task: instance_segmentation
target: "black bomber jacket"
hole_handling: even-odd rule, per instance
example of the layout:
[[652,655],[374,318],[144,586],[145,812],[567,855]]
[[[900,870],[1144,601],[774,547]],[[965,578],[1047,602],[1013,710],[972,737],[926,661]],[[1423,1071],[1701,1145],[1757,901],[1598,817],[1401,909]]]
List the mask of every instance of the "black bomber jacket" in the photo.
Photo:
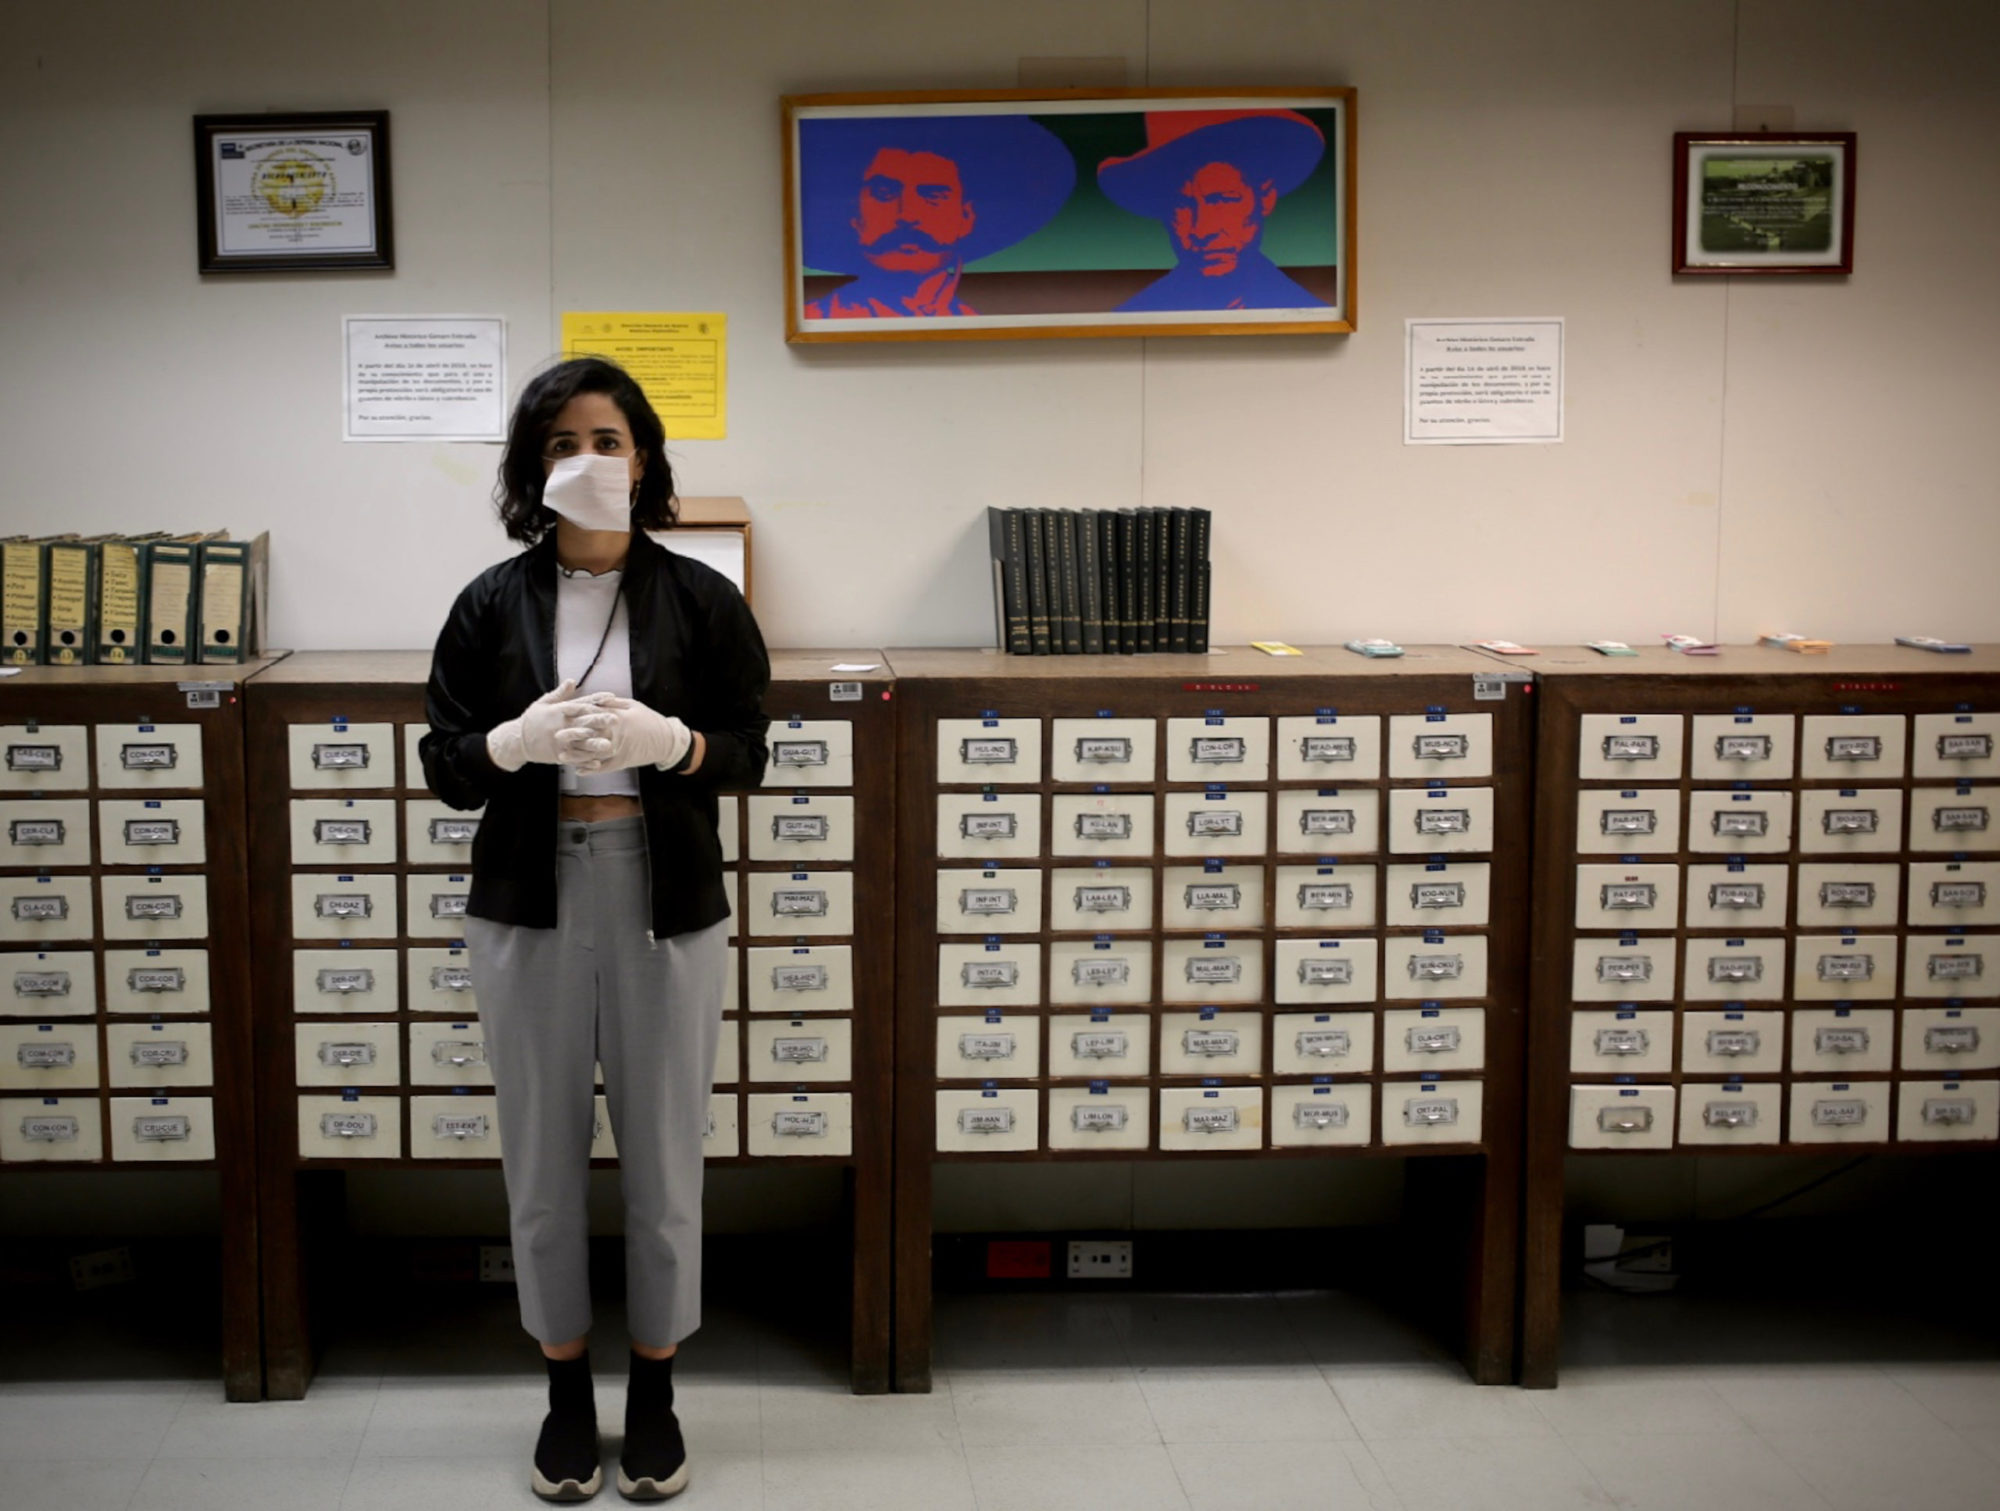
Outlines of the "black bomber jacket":
[[[758,786],[768,758],[763,700],[769,681],[769,659],[754,617],[736,588],[712,568],[672,552],[635,530],[624,569],[634,698],[703,734],[707,748],[700,768],[689,775],[637,767],[650,862],[652,931],[658,938],[704,928],[727,918],[716,793]],[[419,747],[430,790],[454,809],[485,808],[474,842],[468,911],[473,916],[526,927],[553,928],[557,922],[558,767],[532,762],[511,774],[494,765],[485,736],[558,684],[555,663],[556,558],[554,530],[533,546],[485,571],[460,593],[437,641],[425,700],[429,728]]]

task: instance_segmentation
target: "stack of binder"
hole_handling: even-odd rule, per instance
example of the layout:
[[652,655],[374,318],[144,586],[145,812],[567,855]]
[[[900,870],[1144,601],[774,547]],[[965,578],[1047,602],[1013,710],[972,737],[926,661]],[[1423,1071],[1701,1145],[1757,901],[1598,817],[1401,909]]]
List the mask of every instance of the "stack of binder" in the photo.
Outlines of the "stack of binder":
[[168,534],[0,538],[0,665],[241,664],[260,652],[268,574],[268,533],[249,541],[231,541],[226,530],[182,535]]
[[1210,585],[1210,510],[1181,508],[1097,509],[988,509],[998,644],[1007,652],[1020,655],[1204,653],[1208,650]]

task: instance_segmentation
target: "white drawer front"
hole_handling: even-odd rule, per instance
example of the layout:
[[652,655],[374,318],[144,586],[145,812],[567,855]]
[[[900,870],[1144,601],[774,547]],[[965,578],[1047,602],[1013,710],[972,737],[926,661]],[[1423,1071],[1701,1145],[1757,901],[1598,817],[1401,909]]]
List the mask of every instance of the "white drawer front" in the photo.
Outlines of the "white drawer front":
[[166,876],[104,875],[100,879],[103,936],[107,941],[162,940],[196,940],[208,935],[208,879],[200,873],[179,873]]
[[1888,999],[1896,995],[1898,958],[1896,937],[1891,935],[1799,935],[1794,942],[1793,995],[1796,999],[1823,1001]]
[[1138,1004],[1153,1000],[1151,946],[1147,940],[1116,940],[1112,941],[1056,941],[1049,946],[1050,975],[1049,1002],[1089,1006]]
[[852,1019],[820,1017],[788,1020],[767,1017],[750,1020],[746,1026],[747,1043],[743,1071],[745,1081],[771,1083],[843,1083],[852,1080]]
[[1905,937],[1904,996],[1915,998],[1992,998],[2000,995],[2000,934],[1911,935]]
[[1272,846],[1276,853],[1336,856],[1371,854],[1381,849],[1381,797],[1375,790],[1362,788],[1281,789],[1276,798],[1276,836]]
[[1057,794],[1050,799],[1050,853],[1055,856],[1097,858],[1145,857],[1156,853],[1155,798],[1147,794],[1110,793],[1106,794]]
[[1437,928],[1480,927],[1490,922],[1490,864],[1483,862],[1431,862],[1389,865],[1385,875],[1385,922],[1391,927],[1422,927]]
[[733,795],[718,796],[718,832],[723,863],[734,866],[741,859],[739,839],[739,798]]
[[1901,868],[1893,863],[1819,862],[1799,865],[1796,922],[1802,928],[1847,928],[1892,927],[1898,922]]
[[33,946],[64,941],[88,941],[95,934],[95,910],[91,878],[86,875],[17,875],[0,878],[0,942]]
[[1043,872],[1034,868],[1017,867],[1004,869],[943,869],[936,876],[936,913],[939,934],[1010,934],[1039,932],[1042,915]]
[[201,1096],[116,1096],[109,1098],[110,1158],[115,1162],[209,1161],[217,1157],[213,1099]]
[[769,755],[763,785],[768,788],[852,787],[853,783],[853,740],[850,720],[805,720],[801,721],[774,721],[768,726],[767,739]]
[[1264,994],[1262,941],[1254,936],[1215,940],[1169,939],[1163,943],[1161,953],[1161,1000],[1168,1002],[1241,1003],[1260,1001]]
[[752,1013],[795,1015],[806,1013],[852,1012],[854,1001],[851,945],[825,945],[785,947],[750,947],[746,953],[747,1008]]
[[743,1079],[737,1023],[732,1020],[724,1022],[718,1042],[717,1053],[711,1084],[716,1087],[735,1085]]
[[41,725],[31,732],[25,724],[0,724],[0,793],[79,791],[89,788],[91,772],[87,758],[88,736],[84,726]]
[[204,785],[201,726],[197,724],[98,724],[95,730],[98,786],[103,789],[201,789]]
[[401,726],[401,739],[403,758],[403,785],[413,790],[428,790],[427,778],[421,761],[420,744],[429,727],[427,724],[409,724]]
[[1492,772],[1492,717],[1489,713],[1432,715],[1397,715],[1388,720],[1389,775],[1393,778],[1415,778],[1439,781],[1450,781],[1491,778]]
[[1006,1080],[1031,1078],[1039,1074],[1041,1018],[1030,1014],[995,1014],[983,1016],[942,1016],[937,1021],[936,1059],[937,1073],[940,1079]]
[[1673,853],[1680,849],[1681,827],[1681,793],[1675,788],[1629,788],[1625,789],[1588,789],[1578,793],[1577,850],[1582,854],[1648,855]]
[[1050,778],[1058,782],[1125,783],[1151,784],[1158,774],[1157,727],[1152,719],[1112,718],[1104,719],[1055,719],[1050,730]]
[[406,951],[408,1011],[443,1014],[462,1019],[476,1017],[478,1012],[473,983],[469,952],[463,948],[411,947]]
[[1269,799],[1266,793],[1237,789],[1209,792],[1172,792],[1165,795],[1163,852],[1170,856],[1260,856],[1269,850]]
[[1679,1142],[1691,1146],[1772,1145],[1781,1142],[1783,1088],[1775,1083],[1722,1084],[1685,1081],[1680,1088]]
[[1308,1086],[1276,1085],[1271,1089],[1270,1147],[1365,1146],[1372,1141],[1373,1087],[1366,1082]]
[[411,1157],[421,1159],[500,1159],[502,1151],[502,1134],[498,1118],[496,1098],[488,1095],[413,1095],[409,1099]]
[[1372,927],[1378,920],[1378,868],[1367,864],[1332,864],[1321,866],[1279,866],[1275,873],[1275,921],[1278,928],[1336,929]]
[[1673,1071],[1675,1015],[1670,1011],[1579,1010],[1570,1015],[1570,1072],[1598,1075],[1665,1075]]
[[402,1032],[394,1022],[344,1021],[326,1023],[304,1022],[295,1026],[294,1062],[296,1083],[302,1087],[334,1087],[395,1086],[403,1082],[400,1060]]
[[1786,940],[1780,936],[1719,937],[1689,938],[1684,945],[1684,983],[1681,994],[1689,1001],[1706,1002],[1781,1001],[1786,995]]
[[104,952],[106,1012],[111,1014],[172,1015],[206,1014],[210,1009],[210,980],[207,950],[155,947],[143,949],[108,949]]
[[1800,776],[1807,780],[1895,780],[1904,774],[1908,763],[1906,719],[1901,715],[1817,715],[1803,717],[1801,735]]
[[1162,1088],[1158,1093],[1160,1135],[1159,1147],[1163,1150],[1204,1152],[1263,1148],[1264,1140],[1263,1089],[1257,1085],[1207,1088]]
[[704,1157],[710,1159],[738,1157],[741,1150],[741,1134],[738,1100],[733,1094],[715,1094],[710,1097],[708,1118],[703,1139]]
[[1311,782],[1329,785],[1377,779],[1381,774],[1382,721],[1378,716],[1288,716],[1277,720],[1276,775],[1280,782]]
[[1800,794],[1800,854],[1828,854],[1832,855],[1890,853],[1902,850],[1902,790],[1891,788],[1808,789]]
[[106,1028],[106,1084],[113,1088],[162,1088],[208,1086],[214,1082],[211,1027],[205,1023],[166,1023],[111,1023]]
[[109,866],[198,866],[206,863],[204,803],[198,799],[108,799],[98,802],[99,851],[102,864]]
[[1163,927],[1169,930],[1217,930],[1259,928],[1265,922],[1264,873],[1262,866],[1225,865],[1218,868],[1179,866],[1166,868],[1161,879]]
[[1389,794],[1389,851],[1399,854],[1489,853],[1494,847],[1493,789],[1482,787],[1460,787],[1444,789],[1395,789]]
[[1059,868],[1048,874],[1050,929],[1060,932],[1119,932],[1151,929],[1154,917],[1154,871],[1145,868],[1104,866],[1087,868]]
[[1684,770],[1685,717],[1677,714],[1621,715],[1581,715],[1580,719],[1578,775],[1581,779],[1630,782],[1678,780]]
[[1483,1139],[1483,1083],[1477,1080],[1451,1080],[1435,1082],[1390,1081],[1382,1084],[1382,1143],[1389,1146],[1403,1145],[1477,1143]]
[[1383,941],[1384,971],[1383,997],[1393,1000],[1478,998],[1488,995],[1488,942],[1484,934],[1452,933],[1428,939],[1418,936],[1396,936]]
[[96,1025],[69,1020],[30,1024],[0,1023],[0,1091],[54,1092],[96,1089],[101,1083]]
[[446,1086],[489,1087],[494,1084],[481,1026],[476,1020],[452,1022],[421,1022],[408,1025],[408,1084],[415,1086]]
[[342,724],[292,724],[287,730],[290,783],[295,790],[344,790],[393,789],[397,784],[394,726],[384,723]]
[[473,845],[483,811],[458,811],[434,800],[410,800],[403,804],[406,854],[412,865],[448,868],[457,871],[470,871]]
[[1328,1013],[1280,1013],[1272,1016],[1272,1074],[1283,1075],[1350,1075],[1370,1073],[1375,1067],[1376,1017],[1370,1012],[1336,1012]]
[[1671,930],[1678,924],[1680,908],[1680,868],[1672,865],[1594,865],[1577,866],[1575,925],[1580,929],[1632,931]]
[[1686,924],[1691,929],[1759,930],[1784,928],[1789,918],[1790,872],[1784,864],[1690,864],[1686,869]]
[[82,799],[22,799],[0,801],[0,867],[39,871],[63,868],[87,867],[91,864],[90,803]]
[[1153,1019],[1147,1014],[1094,1013],[1088,1016],[1064,1012],[1049,1017],[1049,1074],[1053,1077],[1083,1077],[1114,1080],[1145,1075],[1150,1072]]
[[1829,1009],[1799,1009],[1791,1014],[1791,1069],[1796,1074],[1842,1075],[1851,1072],[1891,1070],[1897,1033],[1893,1008]]
[[413,939],[458,941],[463,938],[472,879],[469,873],[423,872],[405,876],[405,913],[408,936]]
[[604,1095],[600,1094],[594,1098],[592,1134],[589,1156],[592,1160],[613,1160],[617,1159],[615,1133],[607,1099]]
[[1696,790],[1689,795],[1688,850],[1695,854],[1759,854],[1782,853],[1792,848],[1793,800],[1790,792],[1763,790],[1744,791]]
[[937,728],[938,782],[945,784],[1030,784],[1042,780],[1043,723],[1037,718],[1002,718],[998,719],[940,719]]
[[751,860],[824,863],[854,860],[854,800],[851,796],[798,794],[791,796],[749,796],[749,853]]
[[1685,1072],[1714,1075],[1749,1075],[1776,1074],[1783,1069],[1788,1021],[1782,1011],[1729,1011],[1688,1012],[1682,1015],[1681,1065]]
[[1694,715],[1691,732],[1691,774],[1696,781],[1777,781],[1791,779],[1796,767],[1796,719],[1788,714]]
[[0,976],[4,976],[4,988],[0,988],[0,1014],[17,1017],[72,1018],[94,1016],[97,1006],[95,954],[87,951],[19,951],[0,955]]
[[1452,1075],[1472,1073],[1483,1068],[1485,1012],[1478,1008],[1389,1009],[1383,1014],[1382,1033],[1383,1071],[1394,1074],[1429,1072]]
[[1674,1146],[1676,1092],[1672,1086],[1623,1086],[1575,1085],[1570,1092],[1569,1147],[1579,1149],[1666,1149]]
[[744,877],[744,934],[774,936],[842,936],[854,933],[853,904],[853,873],[823,870],[811,872],[751,872]]
[[102,1104],[97,1098],[85,1096],[0,1097],[0,1163],[95,1162],[103,1159]]
[[1040,1146],[1039,1115],[1039,1093],[1031,1089],[1004,1088],[983,1090],[939,1090],[936,1094],[936,1148],[942,1152],[1002,1153],[1034,1150]]
[[1914,718],[1911,770],[1913,777],[1933,779],[1964,779],[2000,777],[2000,712],[1919,715]]
[[1909,849],[1920,852],[1972,852],[2000,850],[2000,787],[1990,786],[1918,787],[1911,790]]
[[1897,1083],[1897,1140],[1913,1142],[1989,1141],[2000,1137],[2000,1083],[1992,1080],[1968,1081],[1905,1080]]
[[1032,859],[1041,855],[1041,799],[1038,793],[1023,791],[941,794],[937,798],[936,852],[940,858],[960,858],[984,860]]
[[1380,942],[1371,938],[1346,937],[1342,938],[1281,939],[1275,941],[1272,996],[1276,1003],[1365,1003],[1377,1000],[1380,982]]
[[1914,862],[1909,865],[1908,915],[1911,926],[1966,927],[2000,923],[2000,862]]
[[1151,1095],[1142,1087],[1077,1088],[1059,1087],[1048,1090],[1048,1147],[1061,1150],[1142,1150],[1150,1147]]
[[[974,944],[940,944],[939,949],[938,1002],[946,1007],[1010,1008],[1037,1005],[1043,1001],[1041,973],[1042,945],[1010,942],[996,945]],[[1133,948],[1143,953],[1144,945]]]
[[294,873],[291,879],[293,936],[300,939],[394,939],[399,932],[397,912],[397,877],[385,874],[327,872]]
[[2000,1008],[1915,1008],[1902,1011],[1899,1066],[1905,1070],[1926,1070],[1950,1073],[2000,1068]]
[[1266,717],[1169,718],[1166,722],[1166,768],[1168,782],[1235,783],[1267,781],[1270,773],[1270,722]]
[[392,1095],[366,1095],[349,1098],[333,1095],[301,1095],[297,1102],[299,1152],[303,1159],[399,1159],[402,1154],[402,1101]]
[[1247,1076],[1260,1074],[1263,1068],[1262,1016],[1255,1013],[1205,1013],[1171,1012],[1162,1015],[1160,1026],[1160,1070],[1163,1075],[1211,1076]]
[[1799,1082],[1789,1084],[1788,1111],[1789,1138],[1795,1143],[1872,1143],[1888,1141],[1892,1136],[1890,1113],[1890,1085],[1886,1082]]

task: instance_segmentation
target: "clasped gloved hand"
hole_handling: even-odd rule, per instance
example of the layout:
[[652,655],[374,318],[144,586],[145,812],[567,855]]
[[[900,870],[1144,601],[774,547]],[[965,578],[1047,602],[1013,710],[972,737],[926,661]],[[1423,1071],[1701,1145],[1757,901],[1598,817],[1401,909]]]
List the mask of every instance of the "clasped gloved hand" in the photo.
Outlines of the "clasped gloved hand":
[[593,694],[577,700],[575,682],[567,680],[528,706],[520,716],[495,727],[487,736],[488,751],[496,766],[511,772],[519,770],[529,762],[581,767],[610,753],[611,745],[600,733],[583,722],[609,694]]
[[595,753],[578,766],[579,774],[589,775],[651,764],[663,769],[673,769],[686,758],[692,746],[693,734],[679,718],[662,714],[641,702],[611,694],[594,695],[596,707],[575,721],[608,747],[600,753]]

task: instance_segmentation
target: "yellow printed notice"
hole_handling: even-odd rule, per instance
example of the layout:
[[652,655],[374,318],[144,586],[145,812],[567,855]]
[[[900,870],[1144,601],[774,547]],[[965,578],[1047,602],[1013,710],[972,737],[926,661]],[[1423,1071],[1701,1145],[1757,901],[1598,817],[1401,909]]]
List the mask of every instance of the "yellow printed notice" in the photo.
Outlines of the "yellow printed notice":
[[668,441],[726,438],[726,314],[720,313],[565,312],[562,318],[563,356],[598,355],[620,364],[637,380],[663,423]]

